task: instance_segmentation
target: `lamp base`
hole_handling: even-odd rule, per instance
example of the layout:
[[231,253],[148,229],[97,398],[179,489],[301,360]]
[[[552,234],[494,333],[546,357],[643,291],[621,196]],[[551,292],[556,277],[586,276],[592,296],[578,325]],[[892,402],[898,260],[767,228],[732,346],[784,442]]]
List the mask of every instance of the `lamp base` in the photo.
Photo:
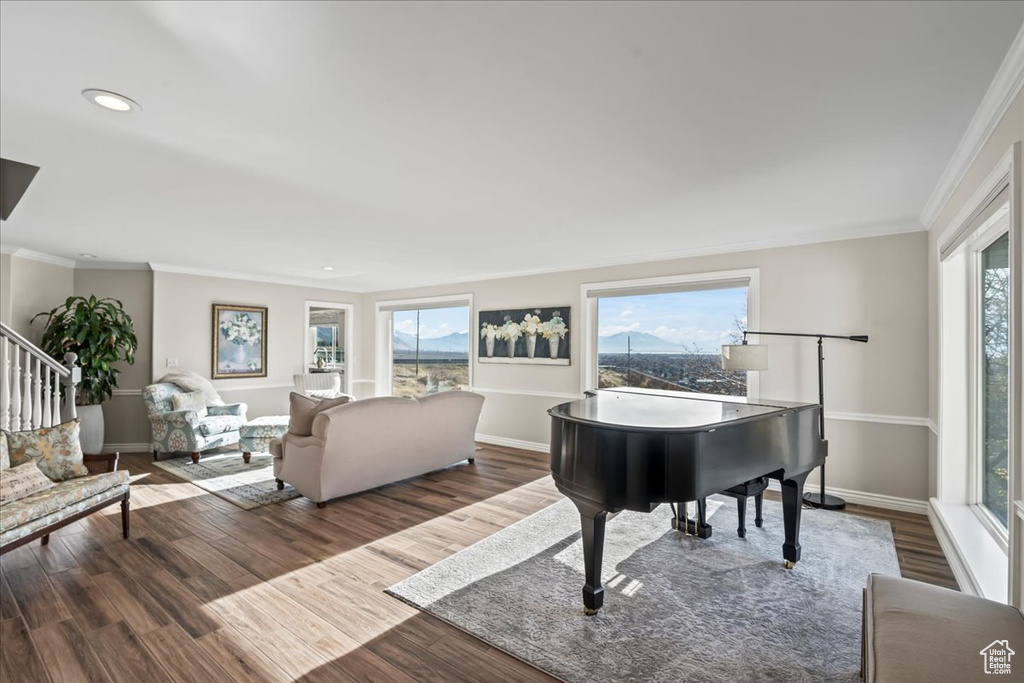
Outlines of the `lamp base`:
[[828,510],[841,510],[846,508],[846,501],[837,496],[825,494],[823,501],[820,493],[805,493],[803,497],[804,503],[813,508],[820,508]]

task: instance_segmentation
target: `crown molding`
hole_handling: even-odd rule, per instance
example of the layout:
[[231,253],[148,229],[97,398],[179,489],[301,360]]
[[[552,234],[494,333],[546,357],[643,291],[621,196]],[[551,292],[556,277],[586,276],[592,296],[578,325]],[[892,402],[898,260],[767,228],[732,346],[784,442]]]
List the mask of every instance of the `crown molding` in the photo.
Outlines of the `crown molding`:
[[107,261],[91,260],[76,260],[75,264],[76,269],[85,270],[104,270],[127,271],[151,271],[149,263]]
[[9,254],[13,257],[25,259],[73,269],[76,265],[74,260],[56,256],[49,254],[19,247],[8,245],[2,245],[0,248],[0,253]]
[[942,175],[923,209],[920,220],[923,225],[930,229],[940,213],[993,132],[1024,85],[1024,27],[1022,27],[1010,47]]
[[224,271],[213,269],[198,268],[161,263],[149,262],[148,266],[152,271],[157,272],[229,279],[253,282],[277,284],[300,287],[361,294],[366,293],[367,289],[351,287],[344,287],[319,281],[260,274],[241,273],[233,271]]

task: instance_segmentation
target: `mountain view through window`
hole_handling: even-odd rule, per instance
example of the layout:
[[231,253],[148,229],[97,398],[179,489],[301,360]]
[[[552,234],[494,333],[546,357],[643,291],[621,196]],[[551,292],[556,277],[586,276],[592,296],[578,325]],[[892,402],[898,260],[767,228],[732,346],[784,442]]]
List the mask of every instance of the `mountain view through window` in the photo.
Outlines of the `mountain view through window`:
[[392,315],[392,392],[394,396],[419,397],[436,392],[469,388],[469,358],[470,338],[468,327],[470,314],[467,306],[394,311]]
[[727,372],[721,368],[721,344],[740,342],[747,318],[747,287],[665,293],[602,297],[598,299],[598,386],[602,388],[628,386],[729,395],[746,395],[746,372]]

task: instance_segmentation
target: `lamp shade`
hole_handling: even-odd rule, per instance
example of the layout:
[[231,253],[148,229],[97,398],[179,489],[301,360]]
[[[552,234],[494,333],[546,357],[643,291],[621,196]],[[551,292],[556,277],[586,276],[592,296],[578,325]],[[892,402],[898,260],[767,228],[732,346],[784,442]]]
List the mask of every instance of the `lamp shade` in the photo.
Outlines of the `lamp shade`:
[[754,370],[768,370],[768,349],[766,345],[742,344],[740,345],[722,345],[722,369],[733,371]]

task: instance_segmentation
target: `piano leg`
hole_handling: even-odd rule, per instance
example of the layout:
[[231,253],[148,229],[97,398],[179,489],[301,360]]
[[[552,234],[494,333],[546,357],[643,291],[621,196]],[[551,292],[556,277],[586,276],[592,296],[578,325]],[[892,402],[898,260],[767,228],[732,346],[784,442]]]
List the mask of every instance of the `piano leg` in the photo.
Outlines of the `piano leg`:
[[745,496],[741,496],[737,498],[738,524],[738,528],[737,530],[739,538],[745,538],[745,520],[747,497]]
[[763,523],[762,511],[763,503],[763,491],[755,496],[755,523],[756,527],[761,528]]
[[603,596],[604,590],[601,584],[601,571],[603,556],[603,548],[607,511],[586,502],[573,500],[580,513],[585,569],[585,583],[583,590],[584,613],[589,616],[596,614],[603,604]]
[[801,548],[799,541],[800,518],[803,500],[803,487],[809,472],[781,481],[784,515],[784,523],[785,541],[783,546],[784,564],[787,568],[792,568],[800,558]]
[[695,529],[695,535],[702,539],[710,538],[712,534],[712,526],[706,523],[707,515],[706,498],[702,498],[697,501],[697,517],[694,521]]

